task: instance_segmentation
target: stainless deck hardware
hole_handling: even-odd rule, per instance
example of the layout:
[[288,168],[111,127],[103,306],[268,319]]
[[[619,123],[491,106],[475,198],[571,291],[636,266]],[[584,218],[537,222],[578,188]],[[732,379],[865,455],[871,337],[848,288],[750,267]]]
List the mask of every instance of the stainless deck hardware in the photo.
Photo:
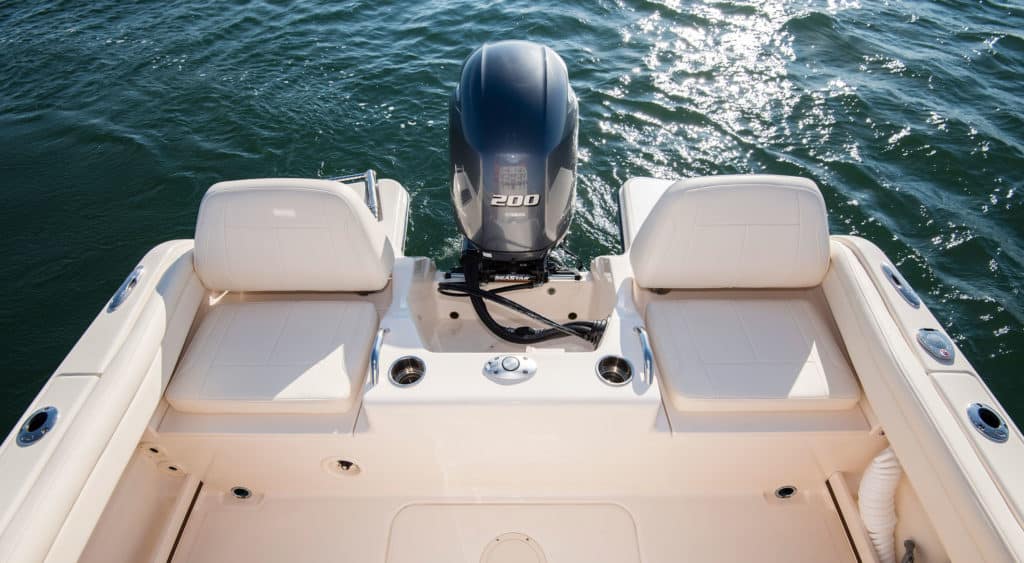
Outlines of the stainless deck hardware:
[[893,267],[888,264],[882,264],[881,268],[887,279],[894,287],[897,291],[912,307],[916,309],[920,307],[921,301],[919,297],[906,281]]
[[404,356],[394,361],[390,369],[390,378],[393,384],[399,387],[410,387],[420,382],[425,374],[425,364],[423,360],[415,356]]
[[380,354],[385,335],[389,332],[389,328],[380,328],[377,332],[374,342],[371,355],[370,364],[371,369],[370,380],[371,386],[375,386],[379,380],[379,368]]
[[342,183],[351,183],[361,181],[366,185],[365,198],[367,206],[378,222],[383,220],[382,210],[380,204],[381,197],[375,171],[371,169],[361,173],[352,174],[329,178],[334,181]]
[[1009,431],[1008,427],[1001,417],[993,408],[981,403],[975,403],[968,406],[967,413],[971,424],[977,431],[990,440],[997,443],[1003,443],[1007,441],[1009,436]]
[[654,366],[653,355],[646,330],[640,326],[636,326],[634,330],[638,334],[643,354],[643,376],[644,380],[647,385],[652,385],[654,381]]
[[128,298],[138,283],[144,271],[143,265],[138,265],[127,277],[115,293],[110,302],[107,309],[108,313],[116,311]]
[[632,378],[633,369],[629,362],[623,357],[610,355],[602,357],[597,363],[596,368],[598,377],[605,383],[614,387],[626,385]]
[[17,436],[17,444],[22,447],[30,446],[43,438],[46,434],[52,430],[56,423],[58,418],[58,411],[56,407],[51,406],[47,406],[36,410],[31,414],[21,427]]
[[933,358],[943,364],[953,364],[955,355],[954,346],[951,340],[939,330],[930,328],[921,328],[917,334],[917,340],[920,346]]
[[485,376],[496,383],[504,385],[513,385],[530,379],[537,371],[537,364],[533,359],[527,356],[503,355],[505,356],[496,356],[486,361],[483,370]]

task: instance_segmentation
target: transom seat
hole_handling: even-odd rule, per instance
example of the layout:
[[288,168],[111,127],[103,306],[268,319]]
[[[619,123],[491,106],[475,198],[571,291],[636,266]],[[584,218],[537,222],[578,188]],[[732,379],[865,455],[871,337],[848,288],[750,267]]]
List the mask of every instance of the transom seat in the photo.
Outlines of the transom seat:
[[346,412],[353,407],[359,396],[378,319],[373,304],[362,302],[330,301],[272,301],[266,302],[225,304],[214,308],[203,320],[166,394],[168,402],[178,411],[205,413],[317,413]]
[[829,238],[824,200],[814,183],[805,179],[780,176],[756,175],[706,177],[678,182],[667,189],[641,226],[629,251],[638,287],[675,290],[663,296],[654,296],[646,308],[646,319],[666,401],[680,411],[764,411],[837,410],[851,408],[859,401],[860,389],[833,326],[832,316],[819,287],[829,266]]
[[196,232],[195,271],[211,291],[276,292],[270,299],[215,304],[203,318],[164,396],[172,407],[179,411],[202,413],[344,413],[358,405],[378,320],[373,304],[356,299],[302,300],[294,292],[368,292],[383,289],[390,277],[395,255],[383,228],[352,189],[332,181],[273,179],[218,183],[208,191],[201,204]]
[[681,411],[764,411],[831,410],[851,408],[859,400],[859,389],[830,326],[827,307],[812,291],[774,291],[757,293],[694,295],[650,304],[647,321],[658,362],[663,374],[662,388],[674,406]]

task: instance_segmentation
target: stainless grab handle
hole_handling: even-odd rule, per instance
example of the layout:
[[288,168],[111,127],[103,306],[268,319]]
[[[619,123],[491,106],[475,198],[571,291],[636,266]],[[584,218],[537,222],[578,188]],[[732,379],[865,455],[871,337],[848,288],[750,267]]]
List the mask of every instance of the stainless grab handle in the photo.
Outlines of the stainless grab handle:
[[143,265],[138,265],[129,275],[124,281],[115,293],[108,306],[107,311],[111,313],[117,310],[128,298],[138,283],[144,271]]
[[369,209],[375,218],[379,221],[383,221],[382,211],[380,203],[381,198],[375,171],[371,169],[362,173],[352,174],[330,178],[331,180],[343,183],[349,183],[359,181],[363,181],[366,187],[365,194],[366,205]]
[[380,328],[377,333],[373,346],[370,362],[371,373],[370,376],[370,381],[372,386],[378,385],[379,377],[379,366],[380,354],[383,343],[384,337],[390,330],[387,328]]
[[376,175],[375,171],[371,169],[366,171],[365,175],[366,179],[366,197],[367,205],[372,213],[378,221],[382,221],[382,211],[380,207],[380,195],[376,180]]
[[643,354],[643,376],[645,381],[648,385],[652,385],[654,381],[654,366],[653,355],[646,330],[640,326],[636,326],[634,330],[638,335]]

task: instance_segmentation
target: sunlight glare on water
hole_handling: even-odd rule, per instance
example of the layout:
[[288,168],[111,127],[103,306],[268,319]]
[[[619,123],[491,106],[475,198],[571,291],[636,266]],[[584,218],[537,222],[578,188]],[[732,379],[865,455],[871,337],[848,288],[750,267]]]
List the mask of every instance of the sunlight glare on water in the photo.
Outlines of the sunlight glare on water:
[[370,168],[401,182],[414,198],[406,254],[432,256],[445,268],[456,261],[461,242],[452,219],[447,172],[447,103],[464,57],[486,41],[517,38],[547,43],[565,58],[580,104],[580,164],[575,217],[566,247],[584,259],[620,251],[618,189],[631,176],[681,177],[753,172],[800,175],[815,180],[826,198],[833,233],[862,235],[880,245],[912,283],[1012,414],[1024,416],[1024,386],[1018,374],[1024,342],[1024,221],[1020,193],[1024,180],[1024,15],[1019,5],[988,0],[968,3],[800,1],[694,1],[602,0],[586,5],[456,1],[253,2],[184,4],[97,2],[70,4],[45,1],[0,3],[0,165],[4,174],[5,205],[1,207],[0,324],[6,368],[0,419],[10,426],[139,258],[161,240],[192,237],[198,203],[206,187],[219,180],[271,176],[327,177]]

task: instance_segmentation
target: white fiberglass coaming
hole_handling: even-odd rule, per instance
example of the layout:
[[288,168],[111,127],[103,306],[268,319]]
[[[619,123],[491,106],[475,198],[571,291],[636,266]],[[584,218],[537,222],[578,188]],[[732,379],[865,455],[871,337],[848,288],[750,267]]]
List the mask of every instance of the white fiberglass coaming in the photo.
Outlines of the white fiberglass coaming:
[[[57,369],[0,449],[0,561],[309,561],[473,563],[739,561],[894,561],[1007,561],[1024,559],[1024,480],[1020,477],[1024,448],[1019,431],[935,318],[877,246],[857,237],[829,236],[823,199],[812,181],[780,176],[726,176],[673,181],[641,178],[628,181],[620,194],[625,254],[595,258],[589,271],[516,293],[519,302],[556,321],[608,318],[598,346],[572,336],[524,346],[490,334],[466,300],[437,293],[445,276],[430,259],[403,255],[409,197],[397,181],[364,182],[268,179],[217,184],[203,200],[195,240],[170,241],[150,251]],[[518,314],[493,306],[494,319],[507,325],[527,322]]]

